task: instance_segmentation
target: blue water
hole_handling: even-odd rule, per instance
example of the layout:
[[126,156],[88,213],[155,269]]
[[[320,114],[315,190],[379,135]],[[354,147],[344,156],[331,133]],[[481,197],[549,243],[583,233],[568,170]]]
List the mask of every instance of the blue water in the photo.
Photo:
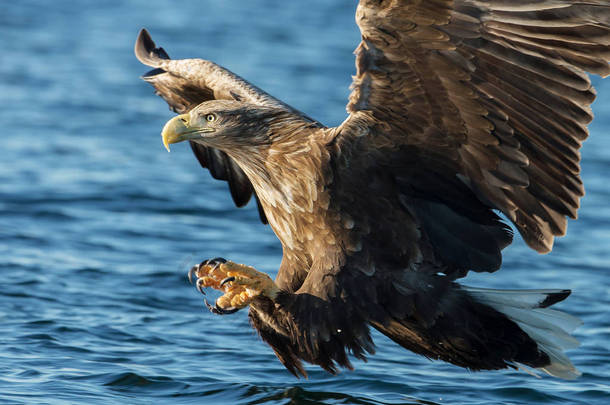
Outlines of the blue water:
[[205,258],[223,256],[274,274],[281,260],[281,247],[269,228],[260,224],[255,208],[234,209],[225,184],[211,179],[198,165],[187,145],[177,145],[169,155],[161,145],[159,131],[171,115],[165,103],[138,77],[147,70],[133,57],[132,46],[139,29],[145,26],[172,57],[204,57],[220,63],[329,126],[342,122],[351,74],[355,71],[352,52],[359,39],[353,16],[354,1],[159,1],[44,1],[22,0],[0,4],[0,273],[0,404],[240,404],[527,403],[610,403],[610,203],[610,83],[595,79],[600,96],[594,107],[597,118],[591,128],[592,136],[583,149],[583,176],[587,189],[578,221],[570,223],[569,236],[559,239],[552,255],[538,256],[518,241],[506,251],[503,271],[469,278],[469,284],[510,288],[560,287],[574,289],[573,295],[559,307],[581,317],[585,323],[575,334],[583,344],[570,355],[584,375],[576,381],[537,378],[515,371],[472,373],[453,366],[416,357],[375,333],[379,353],[367,363],[356,362],[357,370],[333,376],[311,366],[309,380],[297,380],[284,370],[273,354],[250,329],[245,312],[221,318],[210,314],[184,275],[191,265]]

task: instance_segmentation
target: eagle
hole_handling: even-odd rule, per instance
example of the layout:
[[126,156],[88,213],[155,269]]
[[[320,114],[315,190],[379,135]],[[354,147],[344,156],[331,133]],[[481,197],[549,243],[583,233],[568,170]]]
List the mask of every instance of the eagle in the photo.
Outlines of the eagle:
[[199,162],[216,179],[227,181],[234,204],[240,208],[254,196],[263,223],[268,223],[281,243],[284,254],[275,280],[249,266],[218,258],[205,260],[188,272],[202,293],[208,286],[224,293],[208,309],[223,316],[249,306],[250,323],[291,374],[306,376],[304,361],[332,373],[353,368],[350,357],[364,360],[376,350],[370,334],[373,328],[413,353],[473,370],[522,369],[568,379],[580,374],[563,351],[579,345],[570,333],[581,323],[577,318],[549,307],[565,299],[572,291],[565,289],[506,290],[474,288],[457,282],[469,272],[494,272],[502,266],[502,250],[513,241],[512,223],[529,247],[540,253],[550,253],[555,237],[566,234],[567,218],[575,218],[584,189],[579,174],[579,147],[587,137],[595,91],[588,74],[610,75],[610,4],[603,0],[360,0],[355,16],[362,38],[356,49],[356,69],[347,106],[348,117],[338,127],[328,127],[274,97],[221,66],[203,59],[172,60],[143,28],[135,43],[135,54],[142,63],[154,69],[142,76],[177,114],[161,129],[164,146],[187,140]]

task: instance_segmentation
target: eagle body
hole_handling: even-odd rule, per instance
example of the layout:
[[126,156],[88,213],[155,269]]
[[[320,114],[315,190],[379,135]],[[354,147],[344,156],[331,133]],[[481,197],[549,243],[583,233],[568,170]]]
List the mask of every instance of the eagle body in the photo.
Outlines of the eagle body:
[[[248,177],[272,228],[283,244],[283,259],[276,282],[283,292],[274,304],[263,298],[251,304],[250,319],[265,341],[270,344],[291,372],[305,374],[299,358],[319,365],[331,372],[337,372],[336,365],[351,368],[346,349],[363,359],[366,352],[373,353],[375,349],[364,319],[373,319],[376,328],[409,349],[432,358],[441,359],[472,368],[504,368],[504,360],[498,361],[497,351],[488,360],[479,348],[474,358],[462,359],[462,352],[446,354],[452,343],[437,335],[439,313],[457,308],[491,313],[490,317],[502,330],[509,327],[511,339],[529,340],[528,355],[536,360],[522,360],[533,365],[544,364],[536,350],[536,344],[507,319],[490,307],[477,304],[452,280],[466,268],[448,265],[436,259],[434,248],[422,224],[431,213],[423,210],[422,191],[400,190],[400,174],[413,168],[383,159],[383,149],[372,154],[357,145],[364,129],[357,125],[344,129],[349,135],[341,134],[335,129],[313,127],[298,116],[278,110],[279,120],[267,123],[273,143],[241,155],[226,150]],[[330,320],[311,318],[306,328],[290,322],[294,312],[308,311],[318,306],[326,316],[334,314]],[[455,216],[456,221],[467,219],[444,205],[431,203],[429,212]],[[495,225],[508,244],[512,234],[498,219]],[[471,317],[481,315],[460,314],[469,325],[463,332],[473,334]],[[341,304],[346,298],[359,303],[359,308],[346,308]],[[459,334],[448,339],[458,339],[472,352],[471,342]],[[458,263],[465,256],[477,254],[462,250],[456,253]],[[279,135],[271,133],[277,127],[292,128]],[[405,335],[405,330],[421,329],[417,335]],[[475,237],[472,227],[464,230],[470,239]],[[479,328],[489,328],[491,324],[480,320]],[[494,244],[496,251],[489,253],[499,256],[501,248]],[[363,190],[361,178],[367,178],[369,182]],[[350,147],[336,142],[341,136]],[[434,211],[435,206],[445,207],[444,211]],[[352,151],[347,157],[341,152],[345,149]],[[358,296],[349,296],[353,290],[359,290]],[[486,352],[493,342],[484,342]],[[500,266],[492,258],[491,268]],[[501,342],[503,349],[513,342]],[[350,275],[345,278],[336,268]],[[455,319],[451,319],[451,328],[455,327]],[[425,342],[437,340],[435,346]],[[298,294],[300,290],[314,293]]]
[[211,310],[223,314],[248,306],[251,323],[291,373],[306,375],[302,361],[316,364],[333,374],[341,367],[352,368],[348,355],[361,359],[375,352],[369,328],[373,327],[412,352],[474,370],[530,367],[560,378],[575,378],[580,374],[563,352],[579,345],[570,333],[581,321],[565,313],[548,308],[570,295],[566,289],[498,290],[475,288],[457,282],[470,271],[494,272],[502,266],[502,250],[512,242],[512,229],[497,213],[502,212],[534,251],[549,253],[555,237],[565,234],[568,218],[575,218],[584,191],[579,175],[579,149],[592,117],[590,106],[596,95],[587,73],[610,75],[610,4],[601,0],[505,1],[443,0],[424,2],[413,0],[361,0],[355,16],[363,37],[356,51],[356,73],[347,107],[348,117],[339,127],[329,128],[259,89],[223,67],[202,59],[173,60],[142,30],[134,48],[137,58],[154,69],[143,76],[179,115],[166,124],[162,133],[164,145],[188,140],[198,161],[217,179],[227,181],[235,204],[242,207],[254,196],[262,222],[269,224],[282,244],[283,258],[275,283],[251,267],[215,259],[203,262],[195,271],[199,283],[226,292]]

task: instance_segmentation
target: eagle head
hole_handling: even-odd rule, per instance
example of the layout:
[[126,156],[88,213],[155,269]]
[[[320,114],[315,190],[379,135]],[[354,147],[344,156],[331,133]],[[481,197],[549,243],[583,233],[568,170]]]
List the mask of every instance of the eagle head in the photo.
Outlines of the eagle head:
[[293,115],[281,109],[265,107],[241,102],[225,100],[214,100],[201,103],[187,113],[176,116],[166,123],[161,133],[164,146],[169,152],[169,145],[187,140],[196,142],[228,152],[238,149],[247,150],[269,145],[275,140],[272,134],[278,132],[270,130],[278,123]]

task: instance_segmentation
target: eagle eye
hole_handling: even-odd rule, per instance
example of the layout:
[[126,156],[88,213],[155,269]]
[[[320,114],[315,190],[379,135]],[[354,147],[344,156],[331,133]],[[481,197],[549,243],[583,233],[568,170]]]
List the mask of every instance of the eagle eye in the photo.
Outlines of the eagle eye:
[[205,118],[206,120],[206,121],[210,122],[214,122],[216,119],[216,115],[212,114],[207,114]]

